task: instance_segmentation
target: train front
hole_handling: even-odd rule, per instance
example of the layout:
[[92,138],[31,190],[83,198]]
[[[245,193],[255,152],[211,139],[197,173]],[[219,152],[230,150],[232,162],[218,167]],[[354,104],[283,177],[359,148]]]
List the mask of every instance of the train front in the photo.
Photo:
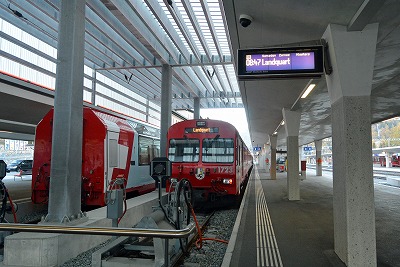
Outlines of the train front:
[[[232,195],[234,196],[238,194],[240,186],[240,180],[238,180],[236,173],[237,164],[239,164],[236,151],[240,151],[236,146],[237,133],[235,128],[228,123],[222,121],[212,120],[187,120],[171,126],[168,132],[168,157],[172,164],[172,170],[171,179],[189,179],[194,189],[194,199],[204,201],[212,201],[224,196]],[[167,191],[169,191],[168,184],[167,182]]]

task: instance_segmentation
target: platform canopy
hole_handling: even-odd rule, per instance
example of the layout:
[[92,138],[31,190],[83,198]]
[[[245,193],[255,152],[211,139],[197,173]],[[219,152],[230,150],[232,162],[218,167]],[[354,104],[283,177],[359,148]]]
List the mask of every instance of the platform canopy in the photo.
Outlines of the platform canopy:
[[[328,1],[312,0],[308,1],[288,0],[281,1],[245,0],[86,0],[85,71],[84,98],[95,105],[110,103],[114,106],[129,107],[141,116],[147,116],[148,121],[159,120],[159,110],[161,90],[161,65],[166,64],[173,66],[172,92],[172,109],[194,109],[194,98],[200,97],[200,108],[245,107],[252,141],[258,147],[269,142],[269,134],[278,133],[278,146],[285,150],[285,134],[282,125],[282,108],[288,108],[302,113],[299,137],[300,145],[331,136],[330,102],[324,76],[311,79],[250,80],[238,81],[236,71],[237,49],[297,46],[321,44],[321,38],[329,24],[345,25],[349,31],[359,31],[371,23],[379,23],[378,39],[371,99],[371,113],[372,123],[400,115],[400,70],[399,66],[400,52],[400,15],[400,6],[397,0],[336,0]],[[30,69],[19,73],[29,73],[33,70],[54,78],[56,69],[49,68],[46,60],[52,64],[57,63],[56,54],[45,53],[25,34],[14,36],[18,29],[44,42],[51,50],[57,47],[57,32],[60,15],[60,0],[14,0],[0,2],[0,15],[2,27],[9,22],[16,31],[1,32],[1,59],[16,62]],[[52,105],[48,99],[31,102],[31,97],[22,98],[7,89],[7,98],[2,87],[0,98],[9,100],[0,111],[0,129],[6,129],[2,125],[12,121],[21,122],[13,128],[34,127]],[[240,17],[243,13],[252,18],[251,24],[246,27],[241,26]],[[317,85],[307,98],[301,99],[302,92],[312,83]],[[13,43],[26,50],[16,53],[7,47],[7,43]],[[33,89],[37,94],[36,98],[51,97],[51,93]],[[30,62],[28,54],[40,55],[43,59]],[[10,77],[0,73],[0,79],[8,84]],[[112,94],[104,93],[104,87]],[[38,110],[35,115],[29,110]],[[135,96],[128,96],[133,91]]]

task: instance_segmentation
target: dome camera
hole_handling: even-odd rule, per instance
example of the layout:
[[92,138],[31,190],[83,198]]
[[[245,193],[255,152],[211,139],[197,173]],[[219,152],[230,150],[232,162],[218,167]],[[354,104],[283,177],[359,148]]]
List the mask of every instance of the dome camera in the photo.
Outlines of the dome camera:
[[239,20],[239,21],[243,28],[244,26],[245,28],[247,27],[252,23],[253,19],[251,16],[245,14],[241,14]]

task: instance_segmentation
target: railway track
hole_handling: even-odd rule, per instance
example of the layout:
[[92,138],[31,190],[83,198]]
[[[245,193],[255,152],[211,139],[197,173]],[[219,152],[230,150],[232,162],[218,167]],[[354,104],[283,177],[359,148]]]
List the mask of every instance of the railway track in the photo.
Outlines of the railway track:
[[[123,238],[119,238],[111,241],[110,246],[105,250],[93,253],[92,257],[93,263],[92,261],[93,266],[127,266],[123,264],[128,263],[133,266],[159,266],[160,262],[159,261],[164,258],[165,248],[164,242],[159,238],[149,238],[131,237]],[[174,239],[169,239],[168,244],[170,258],[168,266],[182,266],[185,260],[185,258],[194,246],[199,235],[198,231],[197,231],[184,240]],[[213,213],[196,215],[196,217],[202,233],[209,222],[213,215]],[[166,221],[158,221],[156,225],[162,225]]]
[[[196,245],[196,241],[198,240],[200,232],[196,231],[196,233],[192,236],[188,242],[187,246],[185,249],[186,252],[182,252],[177,256],[175,260],[171,262],[171,266],[176,267],[182,266],[183,263],[184,265],[185,260],[185,256],[188,256],[192,250],[193,249],[194,249]],[[209,213],[205,214],[200,214],[196,215],[197,220],[198,220],[201,232],[202,233],[203,233],[209,223],[211,219],[214,214],[214,212]],[[194,222],[193,219],[192,217],[192,222]]]
[[[216,242],[215,239],[227,241],[231,238],[232,231],[238,211],[235,207],[231,209],[222,209],[215,211],[214,215],[211,217],[209,222],[204,230],[202,230],[204,240],[201,247],[197,246],[192,246],[190,251],[185,255],[183,264],[178,266],[196,266],[200,267],[217,266],[221,266],[226,250],[228,244],[221,242]],[[207,238],[213,239],[211,240],[207,240]]]

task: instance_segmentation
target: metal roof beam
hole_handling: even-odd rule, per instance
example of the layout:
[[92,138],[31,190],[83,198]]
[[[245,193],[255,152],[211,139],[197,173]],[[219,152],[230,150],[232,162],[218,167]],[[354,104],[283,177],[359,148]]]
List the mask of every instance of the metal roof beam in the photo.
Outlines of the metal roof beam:
[[[190,62],[192,57],[190,53],[183,42],[170,21],[164,12],[160,4],[154,0],[145,0],[145,1],[149,8],[153,13],[157,20],[159,20],[161,25],[165,29],[168,36],[172,39],[182,55],[185,61],[188,63]],[[191,80],[191,77],[196,76],[203,85],[203,91],[207,90],[207,87],[212,85],[204,79],[204,75],[200,74],[189,69],[184,72],[180,70],[175,68],[174,71],[177,74],[181,76],[181,79],[186,80],[189,87],[192,92],[196,94],[193,88],[200,88],[198,84],[193,87],[192,88],[193,84],[187,79],[181,75],[187,75]],[[178,63],[182,63],[180,58],[178,58]],[[154,24],[156,22],[153,17]],[[201,57],[195,56],[199,59]]]
[[[57,48],[57,40],[42,31],[41,31],[36,28],[31,24],[25,23],[21,23],[22,20],[14,15],[14,14],[10,13],[8,9],[4,9],[4,6],[0,5],[0,17],[4,20],[8,22],[26,32],[29,33],[39,39],[53,47]],[[54,33],[56,37],[59,34],[55,33]]]
[[[205,16],[208,26],[210,29],[215,47],[217,48],[218,56],[223,57],[222,49],[221,48],[220,44],[217,39],[215,34],[216,32],[212,21],[211,20],[211,14],[208,5],[205,1],[200,1],[202,7],[205,14]],[[229,78],[228,72],[225,66],[223,66],[224,73],[227,78],[228,84],[230,88],[230,89],[233,93],[233,87],[231,82]],[[221,80],[220,74],[221,73],[217,72],[217,77]],[[225,86],[223,86],[224,90],[227,91]],[[221,9],[221,7],[219,4],[219,8]],[[222,14],[222,9],[221,12]]]
[[[109,0],[117,9],[116,11],[112,11],[113,14],[117,16],[121,20],[125,20],[136,32],[140,34],[143,38],[154,50],[161,57],[163,61],[162,63],[170,64],[172,59],[177,62],[179,58],[179,54],[170,39],[166,38],[165,34],[161,31],[159,26],[146,8],[140,1],[118,0]],[[120,13],[119,17],[117,13]]]
[[[96,13],[97,16],[101,18],[107,18],[106,22],[109,26],[111,30],[118,33],[125,41],[128,44],[134,47],[136,51],[135,51],[138,55],[133,57],[137,59],[139,58],[139,54],[149,62],[154,62],[155,57],[138,39],[134,37],[132,39],[132,33],[112,14],[110,10],[106,8],[103,4],[98,3],[97,1],[91,0],[86,0],[88,5],[92,11],[92,12]],[[86,17],[91,20],[94,18],[94,14],[88,13]]]
[[[167,16],[164,12],[161,5],[156,1],[154,0],[144,0],[144,1],[157,20],[161,25],[164,29],[166,33],[172,41],[183,57],[186,61],[187,62],[189,62],[190,58],[190,52],[186,49],[185,45],[178,34]],[[156,22],[153,17],[152,20],[153,20],[155,24]]]
[[370,23],[371,20],[374,16],[384,4],[385,0],[365,0],[361,5],[360,7],[353,17],[350,22],[347,26],[347,30],[350,31],[362,31],[365,27],[366,25]]
[[[156,31],[159,27],[155,20],[151,15],[148,9],[146,9],[143,5],[139,5],[138,1],[131,1],[129,4],[125,1],[119,1],[110,0],[115,6],[121,14],[126,15],[126,18],[131,25],[140,33],[153,48],[158,51],[163,47],[168,50],[165,53],[159,54],[160,56],[165,62],[173,64],[175,62],[170,62],[171,59],[170,54],[174,60],[178,62],[179,60],[179,55],[177,52],[175,47],[171,46],[172,42],[166,39],[164,34],[160,30]],[[180,77],[187,85],[191,85],[186,89],[192,90],[193,83],[186,78]],[[132,9],[131,5],[139,9],[134,12],[128,12]],[[181,71],[177,70],[173,70],[179,75],[183,75]],[[144,20],[149,26],[149,28],[143,22]],[[173,82],[177,82],[179,81],[173,78]],[[143,21],[138,17],[139,13]],[[152,33],[155,35],[152,39],[151,37],[153,36]],[[153,32],[148,29],[150,28]]]
[[[189,30],[180,12],[177,8],[173,9],[171,6],[167,6],[170,13],[174,19],[190,48],[194,53],[195,57],[199,60],[201,60],[201,54],[199,50],[196,45],[194,45],[192,41],[193,39],[189,34]],[[214,84],[212,78],[207,73],[207,68],[203,67],[200,75],[199,72],[195,72],[199,79],[202,81],[207,89],[208,82],[216,92],[219,87],[226,91],[226,89],[224,85],[221,81],[222,78],[220,76],[217,72],[218,84]],[[190,18],[191,22],[196,22],[192,25],[194,28],[199,26],[196,17]],[[212,61],[212,56],[208,48],[204,50],[209,52],[206,56]],[[204,77],[206,77],[208,81],[204,80]],[[197,36],[199,39],[203,36]],[[191,15],[195,15],[192,11]]]

